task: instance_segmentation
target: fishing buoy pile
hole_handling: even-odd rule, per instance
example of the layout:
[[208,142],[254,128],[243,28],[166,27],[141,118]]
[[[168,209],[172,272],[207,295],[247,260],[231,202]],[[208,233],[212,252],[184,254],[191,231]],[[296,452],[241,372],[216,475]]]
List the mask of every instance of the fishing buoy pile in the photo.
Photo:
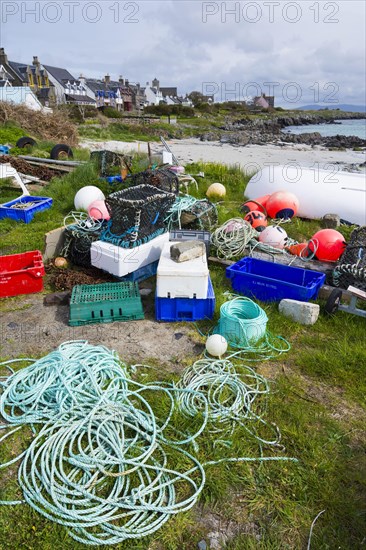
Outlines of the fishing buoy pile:
[[77,192],[74,198],[74,205],[76,210],[88,211],[89,206],[95,201],[104,201],[105,197],[103,193],[98,187],[94,186],[84,186]]
[[253,200],[248,200],[241,206],[241,210],[244,214],[244,219],[249,223],[259,232],[263,232],[268,224],[268,218],[283,220],[289,220],[297,214],[299,206],[299,202],[296,196],[292,193],[284,191],[279,191],[270,195],[266,195]]

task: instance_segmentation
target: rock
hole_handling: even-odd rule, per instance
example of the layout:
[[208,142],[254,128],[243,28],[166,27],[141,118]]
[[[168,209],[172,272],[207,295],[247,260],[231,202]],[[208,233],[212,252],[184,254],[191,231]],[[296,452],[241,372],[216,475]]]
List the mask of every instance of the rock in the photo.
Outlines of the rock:
[[56,292],[45,296],[43,302],[44,306],[62,305],[66,305],[68,304],[70,299],[71,293],[70,291],[64,291],[62,292]]
[[197,258],[204,255],[206,250],[205,243],[201,241],[184,241],[172,245],[170,248],[170,254],[172,259],[177,262],[182,262]]
[[150,288],[141,288],[140,291],[139,290],[141,296],[147,296],[151,294],[152,293],[152,289]]
[[320,310],[320,306],[316,304],[289,299],[282,299],[279,304],[279,309],[280,313],[298,323],[305,325],[313,325],[317,321],[319,314]]
[[340,221],[340,216],[336,214],[329,213],[329,214],[324,215],[322,219],[322,227],[324,228],[328,228],[335,229],[339,227],[341,222]]

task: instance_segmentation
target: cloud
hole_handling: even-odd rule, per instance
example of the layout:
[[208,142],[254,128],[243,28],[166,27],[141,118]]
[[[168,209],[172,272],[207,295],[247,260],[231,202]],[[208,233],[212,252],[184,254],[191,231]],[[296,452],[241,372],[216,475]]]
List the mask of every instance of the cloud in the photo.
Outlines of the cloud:
[[[205,82],[216,82],[220,89],[234,89],[238,82],[243,87],[250,82],[256,82],[266,90],[265,82],[281,83],[276,89],[276,105],[286,105],[283,90],[291,82],[296,82],[302,91],[301,103],[312,101],[314,94],[312,87],[316,82],[323,88],[328,82],[335,82],[339,88],[339,100],[357,103],[364,102],[365,45],[365,3],[351,0],[308,2],[267,1],[223,2],[178,1],[174,0],[129,2],[106,0],[100,2],[84,1],[17,2],[4,0],[1,15],[2,43],[10,59],[30,63],[33,55],[37,55],[42,63],[66,67],[75,77],[81,73],[93,77],[102,77],[108,72],[114,79],[120,75],[143,84],[157,77],[162,85],[177,85],[180,93],[202,88]],[[39,21],[35,23],[37,7],[39,4]],[[16,13],[10,13],[14,6],[19,8]],[[60,19],[51,23],[58,13]],[[73,13],[69,4],[74,4]]]

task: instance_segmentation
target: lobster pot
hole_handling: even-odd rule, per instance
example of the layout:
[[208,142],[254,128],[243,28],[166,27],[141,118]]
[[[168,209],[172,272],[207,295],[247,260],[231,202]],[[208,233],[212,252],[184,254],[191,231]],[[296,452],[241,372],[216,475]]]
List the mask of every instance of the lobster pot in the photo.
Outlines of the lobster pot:
[[150,185],[137,185],[111,194],[105,201],[106,205],[111,217],[107,226],[107,231],[103,232],[102,240],[112,242],[120,246],[131,247],[147,242],[152,235],[156,236],[166,231],[166,227],[164,221],[167,212],[175,200],[175,194],[167,192]]
[[346,290],[350,285],[360,289],[361,290],[366,291],[366,226],[362,226],[354,230],[351,235],[349,242],[344,252],[338,262],[336,267],[333,272],[333,284]]
[[102,229],[91,231],[84,230],[76,225],[71,225],[66,227],[64,231],[65,239],[61,255],[67,258],[75,265],[86,267],[92,267],[91,258],[91,249],[92,243],[99,240]]
[[161,190],[178,195],[179,193],[179,182],[178,178],[175,173],[168,169],[161,169],[151,170],[150,169],[134,174],[128,177],[126,181],[130,186],[147,185],[151,185]]
[[193,229],[210,231],[218,224],[218,215],[216,206],[206,199],[197,201],[195,204],[183,211],[182,211],[179,223],[187,229]]
[[112,167],[118,167],[120,168],[123,161],[123,155],[111,151],[105,150],[91,152],[90,160],[96,164],[99,174],[103,177],[108,176]]

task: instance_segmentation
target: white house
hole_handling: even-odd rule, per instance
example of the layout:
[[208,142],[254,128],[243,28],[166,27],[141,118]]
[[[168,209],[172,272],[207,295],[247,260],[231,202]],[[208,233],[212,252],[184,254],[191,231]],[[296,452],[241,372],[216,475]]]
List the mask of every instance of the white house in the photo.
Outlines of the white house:
[[36,96],[29,87],[22,87],[2,86],[0,89],[0,101],[11,103],[18,105],[24,105],[30,109],[37,111],[52,112],[52,110],[42,105]]
[[155,78],[153,82],[151,87],[148,81],[146,85],[144,92],[145,92],[146,103],[145,103],[147,106],[152,105],[158,105],[164,100],[163,95],[160,89],[159,88],[159,83]]

